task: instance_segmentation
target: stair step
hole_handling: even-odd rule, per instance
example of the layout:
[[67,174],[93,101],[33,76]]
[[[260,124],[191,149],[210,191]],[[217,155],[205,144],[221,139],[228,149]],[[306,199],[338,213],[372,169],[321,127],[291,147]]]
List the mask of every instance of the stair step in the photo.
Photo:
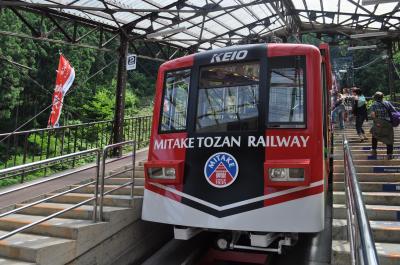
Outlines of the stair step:
[[[379,182],[359,182],[360,187],[363,192],[400,192],[400,182],[387,183]],[[333,190],[336,191],[344,191],[344,182],[334,182],[333,185]]]
[[[131,171],[125,171],[127,172],[122,172],[113,176],[113,177],[126,178],[131,178]],[[135,167],[135,178],[144,178],[144,174],[143,167],[140,168],[142,169],[136,169]],[[116,172],[111,173],[114,174],[118,172]]]
[[[392,192],[363,192],[363,199],[365,204],[370,205],[400,205],[400,193]],[[346,199],[345,196],[345,192],[343,191],[334,191],[333,194],[333,202],[336,203],[340,204],[344,204]]]
[[[400,174],[398,173],[357,173],[357,177],[359,182],[400,182]],[[344,181],[344,173],[333,173],[333,181]]]
[[[130,195],[131,193],[131,187],[127,186],[119,189],[111,193],[114,195]],[[81,193],[91,193],[93,194],[95,187],[94,185],[89,185],[87,186],[86,186],[74,191],[74,192]],[[134,189],[134,195],[137,196],[143,196],[144,191],[144,187],[142,186],[135,186]],[[106,192],[115,188],[120,187],[120,185],[104,185],[104,189]],[[77,186],[73,186],[71,187],[75,187]]]
[[33,263],[21,261],[10,259],[3,257],[0,256],[0,265],[35,265],[35,263]]
[[[379,259],[380,265],[396,265],[400,264],[400,244],[384,243],[376,243],[375,245],[377,250]],[[339,265],[346,265],[351,264],[350,257],[350,245],[347,241],[335,240],[332,243],[332,264]]]
[[[94,223],[92,220],[84,220],[72,219],[58,218],[54,218],[47,221],[32,227],[28,230],[26,232],[33,234],[71,239],[76,239],[80,238],[82,233],[87,235],[88,231],[92,230],[105,225],[105,223],[101,222]],[[6,216],[0,219],[0,230],[10,231],[39,220],[44,218],[47,216],[40,216],[20,214],[14,214]]]
[[[48,216],[49,215],[61,211],[65,209],[73,206],[75,204],[48,203],[42,203],[22,210],[18,213],[32,215]],[[79,207],[62,214],[57,217],[64,218],[79,219],[88,220],[92,220],[93,206],[89,205],[84,205]],[[103,211],[105,220],[109,219],[113,213],[117,213],[117,212],[130,210],[129,208],[104,206]],[[24,204],[18,204],[17,207],[24,206]]]
[[[41,236],[22,233],[23,234],[18,234],[1,241],[0,255],[8,258],[31,262],[37,263],[43,265],[53,265],[64,264],[74,258],[75,240],[52,237]],[[0,235],[3,235],[7,233],[6,231],[0,231]]]
[[[367,214],[369,219],[369,220],[384,221],[400,221],[400,206],[382,205],[366,205]],[[347,209],[345,204],[340,204],[336,202],[333,205],[333,218],[338,219],[346,219],[347,213]]]
[[[355,165],[356,172],[359,173],[400,173],[400,165],[396,166],[385,166],[371,165],[373,166],[367,165]],[[344,172],[344,168],[343,165],[334,165],[333,168],[334,168],[333,172],[336,173],[342,173]]]
[[[67,194],[50,199],[49,202],[58,203],[62,203],[75,204],[81,202],[94,196],[93,194],[85,193],[72,193],[72,192]],[[133,201],[131,197],[127,195],[117,195],[109,194],[111,195],[106,195],[103,199],[103,205],[107,206],[128,207],[132,207],[132,201]],[[88,205],[93,205],[93,202],[89,202]],[[54,194],[48,194],[50,195],[48,196],[52,195]]]
[[[356,159],[356,157],[361,155],[367,158],[366,159],[371,155],[371,150],[361,150],[363,149],[356,150],[352,149],[351,151],[352,153],[353,159]],[[343,159],[343,147],[341,147],[341,148],[334,151],[333,154],[333,158],[336,159]],[[378,149],[377,151],[377,155],[381,157],[386,155],[386,149]],[[398,157],[400,154],[400,150],[394,150],[393,154],[395,155],[395,159],[399,160],[398,159]]]
[[[131,181],[131,178],[115,177],[107,179],[105,181],[106,186],[107,185],[121,185],[127,183]],[[144,186],[145,179],[143,178],[141,178],[135,177],[135,185],[138,186]]]
[[[400,243],[400,222],[396,221],[370,221],[370,225],[374,236],[374,240],[377,242],[390,243]],[[347,219],[332,219],[332,234],[333,240],[347,240]]]
[[[374,157],[367,152],[364,151],[362,154],[354,154],[354,152],[352,152],[353,161],[354,160],[366,160],[370,162],[384,161],[388,161],[387,158],[386,152],[383,152]],[[332,156],[334,163],[334,164],[338,161],[343,161],[343,154],[341,153],[342,154],[337,154]],[[396,153],[398,154],[394,154],[393,157],[394,160],[390,160],[393,161],[400,161],[400,153]],[[343,164],[343,162],[339,163],[342,164]]]
[[[353,158],[353,162],[356,167],[359,166],[363,165],[374,166],[393,166],[397,165],[400,166],[400,160],[389,160],[385,159],[375,160],[357,160]],[[333,164],[335,165],[333,166],[343,166],[344,162],[344,160],[335,160]]]
[[[372,146],[371,142],[365,142],[361,143],[351,143],[349,144],[351,149],[357,150],[360,151],[360,150],[367,151],[371,151],[372,147]],[[377,146],[377,150],[380,151],[386,151],[386,145],[381,143],[380,142]],[[338,143],[333,146],[334,150],[340,151],[338,150],[343,150],[343,145],[342,143]],[[400,149],[400,142],[395,142],[394,145],[394,151],[399,151]]]

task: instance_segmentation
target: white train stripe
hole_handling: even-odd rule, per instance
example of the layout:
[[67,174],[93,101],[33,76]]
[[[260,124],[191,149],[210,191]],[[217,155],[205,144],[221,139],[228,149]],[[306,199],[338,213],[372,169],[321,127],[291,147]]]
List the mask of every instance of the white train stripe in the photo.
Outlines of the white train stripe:
[[175,225],[213,229],[233,230],[244,231],[277,232],[290,232],[301,233],[318,232],[324,229],[324,197],[323,193],[316,194],[294,200],[283,202],[279,204],[273,205],[231,215],[220,218],[201,211],[149,190],[145,190],[142,212],[142,219],[144,220]]
[[261,196],[230,204],[222,206],[219,206],[190,195],[177,190],[158,183],[148,182],[152,185],[180,196],[198,203],[208,207],[216,210],[221,211],[234,208],[245,205],[273,198],[280,196],[285,195],[299,191],[304,190],[323,185],[324,180],[311,183],[309,186],[302,186],[289,189]]

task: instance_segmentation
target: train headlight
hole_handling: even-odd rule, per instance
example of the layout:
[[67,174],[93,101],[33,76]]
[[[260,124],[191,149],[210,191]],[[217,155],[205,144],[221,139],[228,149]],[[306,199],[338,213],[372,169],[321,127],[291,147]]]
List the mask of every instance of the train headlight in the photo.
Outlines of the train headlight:
[[304,181],[304,168],[269,168],[269,177],[271,181]]
[[144,167],[146,183],[149,182],[155,182],[165,184],[177,184],[177,185],[182,183],[184,167],[184,160],[170,160],[166,161],[160,160],[155,161],[149,161],[144,163]]
[[155,167],[152,168],[149,168],[147,169],[148,175],[150,179],[175,179],[176,175],[176,173],[175,168],[174,168]]

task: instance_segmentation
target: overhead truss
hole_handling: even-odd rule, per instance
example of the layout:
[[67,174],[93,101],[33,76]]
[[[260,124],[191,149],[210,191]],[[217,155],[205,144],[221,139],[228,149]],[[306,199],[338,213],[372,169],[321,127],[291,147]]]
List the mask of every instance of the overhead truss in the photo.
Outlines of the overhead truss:
[[[342,34],[346,36],[351,34],[375,31],[387,31],[391,33],[385,38],[398,38],[400,31],[400,3],[379,4],[363,6],[361,0],[334,0],[330,1],[316,0],[178,0],[12,0],[0,0],[0,8],[8,8],[30,29],[30,34],[0,31],[0,34],[12,35],[105,50],[110,50],[122,36],[128,38],[131,49],[143,57],[159,60],[168,60],[188,53],[231,45],[237,43],[277,41],[291,37],[300,42],[300,34],[309,32]],[[52,24],[52,28],[46,30],[28,20],[25,15],[26,12],[35,12]],[[92,35],[96,35],[98,40],[95,44],[85,42]],[[64,37],[56,39],[54,32],[60,32]],[[79,27],[90,27],[81,35]]]

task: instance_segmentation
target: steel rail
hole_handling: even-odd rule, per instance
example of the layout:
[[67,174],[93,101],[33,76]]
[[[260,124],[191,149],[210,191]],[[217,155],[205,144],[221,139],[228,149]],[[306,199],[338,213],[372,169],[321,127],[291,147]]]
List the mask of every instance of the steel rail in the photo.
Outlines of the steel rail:
[[0,175],[4,175],[9,174],[14,172],[18,172],[31,168],[35,168],[35,167],[60,161],[66,159],[79,156],[85,155],[85,154],[98,152],[101,150],[97,149],[90,149],[88,150],[80,151],[73,153],[68,154],[61,156],[50,158],[44,160],[33,162],[26,164],[3,169],[0,169]]
[[[98,188],[100,169],[100,159],[101,153],[100,149],[91,149],[87,150],[52,158],[27,164],[5,169],[0,170],[0,174],[6,174],[14,172],[18,172],[25,169],[32,168],[49,163],[53,163],[55,161],[61,161],[73,157],[80,156],[86,154],[96,154],[96,174],[95,180],[89,182],[67,190],[42,199],[11,210],[4,213],[0,214],[0,218],[13,214],[22,210],[39,204],[48,201],[52,199],[66,194],[92,184],[95,184],[95,189],[94,193],[92,197],[76,204],[63,210],[59,211],[41,219],[18,228],[0,236],[0,241],[10,237],[16,234],[24,231],[34,226],[49,220],[62,214],[69,211],[79,207],[89,202],[94,201],[93,206],[92,218],[93,222],[97,222],[98,204],[97,206],[99,194]],[[77,171],[73,171],[62,175],[64,177],[73,173]],[[48,182],[54,180],[54,178],[52,178],[40,183]],[[15,189],[11,189],[8,193],[21,189],[17,188]]]
[[[103,222],[103,206],[104,196],[110,193],[108,190],[106,194],[104,191],[105,180],[106,160],[108,156],[108,152],[113,149],[119,147],[125,146],[127,145],[131,145],[133,146],[132,155],[132,172],[131,179],[130,183],[126,185],[126,182],[125,184],[114,189],[112,189],[112,192],[122,188],[131,184],[131,198],[135,197],[134,196],[135,174],[135,169],[136,147],[136,141],[132,140],[128,141],[127,141],[109,145],[104,147],[103,149],[101,167],[100,189],[99,208],[99,220]],[[117,172],[119,173],[115,173],[115,175],[121,174],[123,172]],[[107,179],[111,177],[112,176],[108,176]]]
[[346,137],[343,134],[344,168],[346,203],[348,211],[347,217],[348,227],[348,232],[351,255],[351,264],[354,265],[360,264],[365,265],[379,265],[379,262],[374,240],[372,234],[371,229],[361,191],[357,178],[357,175],[349,145]]
[[[75,170],[69,171],[67,173],[59,175],[35,182],[33,183],[8,190],[4,191],[5,192],[0,192],[0,197],[10,193],[28,188],[51,181],[65,177],[69,175],[77,173],[94,168],[97,170],[97,164],[100,164],[100,162],[97,163],[97,162],[92,165],[86,165],[80,168]],[[132,169],[133,168],[129,168],[112,174],[104,178],[107,179],[116,175],[121,174],[128,171]],[[106,162],[106,164],[114,163],[115,162],[128,158],[129,155],[124,155],[119,158],[117,158],[111,161]],[[38,170],[44,169],[44,167],[39,167],[41,168],[35,168],[31,170],[27,171],[23,172],[26,173],[32,172]],[[12,176],[8,176],[0,177],[0,180],[8,178],[13,178],[19,175],[10,175]],[[93,184],[94,181],[90,182]]]
[[[26,174],[40,170],[45,170],[45,169],[56,165],[61,163],[61,162],[65,163],[72,162],[78,157],[79,158],[86,158],[92,154],[82,154],[84,155],[80,155],[74,156],[68,159],[68,158],[58,161],[50,162],[43,166],[31,167],[28,170],[24,170],[24,169],[16,171],[12,174],[9,173],[3,174],[0,171],[0,180],[19,177],[22,174]],[[77,170],[67,172],[67,173],[63,176],[68,175],[89,169],[94,167],[97,165],[86,165],[82,168],[76,169]],[[54,179],[58,178],[61,176],[59,176],[51,178]],[[39,160],[41,161],[36,161],[38,162],[43,161],[45,160]],[[0,196],[4,194],[0,193]],[[76,153],[72,153],[70,154],[74,154]],[[91,150],[93,149],[88,149]],[[15,167],[10,167],[13,168]],[[9,169],[11,168],[6,168]]]
[[[87,169],[96,167],[96,175],[95,179],[88,182],[50,196],[24,205],[14,209],[0,214],[0,218],[16,213],[22,210],[48,201],[84,187],[94,184],[95,186],[93,197],[87,199],[62,210],[49,215],[36,221],[13,230],[1,236],[0,237],[0,241],[8,238],[18,233],[24,232],[32,227],[47,221],[79,207],[93,201],[93,207],[92,218],[93,222],[97,222],[99,220],[103,221],[103,197],[115,191],[127,186],[131,186],[131,196],[133,199],[134,193],[135,175],[135,164],[136,142],[133,140],[110,145],[104,147],[102,153],[100,149],[92,149],[78,152],[48,159],[14,167],[0,170],[0,174],[7,174],[24,170],[31,168],[36,168],[41,165],[45,165],[57,161],[59,162],[68,158],[90,154],[96,154],[96,161],[95,165],[72,171],[62,175],[39,182],[41,183],[48,182],[58,178],[63,177]],[[125,146],[126,145],[133,145],[132,166],[121,171],[115,172],[106,177],[105,176],[106,159],[110,150],[114,148]],[[106,192],[104,192],[104,180],[128,171],[132,169],[131,181],[128,182]],[[20,187],[18,188],[9,190],[5,193],[9,193],[21,189]],[[100,180],[100,165],[102,174]],[[120,158],[118,158],[108,163],[114,162]],[[99,186],[100,182],[100,192],[99,191]],[[124,158],[128,157],[126,154]]]

